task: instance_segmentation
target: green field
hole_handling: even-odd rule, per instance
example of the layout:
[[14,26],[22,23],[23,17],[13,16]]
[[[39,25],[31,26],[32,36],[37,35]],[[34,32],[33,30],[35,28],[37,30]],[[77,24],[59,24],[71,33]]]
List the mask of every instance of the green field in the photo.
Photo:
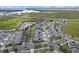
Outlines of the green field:
[[79,37],[79,19],[70,19],[72,20],[68,20],[68,23],[65,27],[64,25],[63,32],[76,37]]
[[27,21],[29,19],[24,19],[19,17],[13,18],[15,17],[7,17],[3,18],[0,18],[0,30],[6,30],[10,29],[8,30],[13,29],[17,29],[19,26],[23,21]]

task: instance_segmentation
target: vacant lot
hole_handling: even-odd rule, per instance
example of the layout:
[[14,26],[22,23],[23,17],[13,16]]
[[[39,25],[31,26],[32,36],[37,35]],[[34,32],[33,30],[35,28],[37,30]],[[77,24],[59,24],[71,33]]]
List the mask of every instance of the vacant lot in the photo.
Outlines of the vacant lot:
[[68,23],[65,27],[64,25],[63,32],[66,33],[67,33],[73,36],[79,37],[79,19],[70,19],[72,20],[68,20]]

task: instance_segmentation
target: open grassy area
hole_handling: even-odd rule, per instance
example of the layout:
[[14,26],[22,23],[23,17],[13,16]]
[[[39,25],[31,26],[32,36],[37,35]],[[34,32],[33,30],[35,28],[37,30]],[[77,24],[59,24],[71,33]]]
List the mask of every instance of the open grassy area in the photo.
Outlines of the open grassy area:
[[69,25],[68,23],[65,27],[64,25],[63,32],[71,35],[77,37],[79,37],[79,19],[71,19],[73,20],[68,20]]
[[65,44],[59,47],[60,50],[65,53],[70,53],[71,52],[69,47],[68,44],[68,43]]
[[27,21],[29,19],[25,19],[18,17],[17,18],[11,17],[7,17],[3,18],[0,18],[0,29],[5,30],[10,29],[8,30],[13,29],[17,29],[19,26],[23,21]]
[[79,19],[79,11],[61,11],[57,10],[59,11],[53,10],[55,11],[51,10],[51,12],[46,11],[46,12],[35,13],[31,13],[30,16],[32,17],[45,18],[57,18],[61,19],[63,15],[63,18],[68,19]]

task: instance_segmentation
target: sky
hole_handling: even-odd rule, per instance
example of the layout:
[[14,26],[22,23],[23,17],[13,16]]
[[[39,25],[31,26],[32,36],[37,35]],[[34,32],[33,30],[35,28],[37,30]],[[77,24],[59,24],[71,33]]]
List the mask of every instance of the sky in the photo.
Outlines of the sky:
[[79,0],[0,0],[0,6],[49,6],[47,7],[52,6],[79,6]]

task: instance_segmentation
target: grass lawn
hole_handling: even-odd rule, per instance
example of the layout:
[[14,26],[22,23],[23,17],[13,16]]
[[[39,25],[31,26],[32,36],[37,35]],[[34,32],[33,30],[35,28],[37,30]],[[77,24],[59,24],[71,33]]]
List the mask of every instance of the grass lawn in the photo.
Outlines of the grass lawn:
[[37,45],[36,44],[34,48],[37,49],[42,47],[40,46],[42,45],[38,44]]
[[39,49],[39,52],[42,53],[48,53],[50,49],[48,46],[47,48]]
[[31,36],[33,39],[35,32],[35,26],[32,26],[31,29]]
[[64,27],[62,30],[64,33],[67,33],[73,36],[78,37],[79,37],[79,19],[75,19],[67,21],[70,23],[65,26]]
[[69,47],[68,44],[68,43],[65,44],[59,47],[60,50],[65,53],[70,53],[71,52]]
[[9,44],[4,46],[6,47],[4,48],[10,47],[14,47],[16,45]]
[[54,49],[52,47],[50,48],[51,47],[48,47],[44,48],[40,48],[37,50],[37,49],[33,52],[38,53],[38,50],[39,50],[40,53],[49,53],[49,50],[51,53]]
[[58,37],[54,37],[49,39],[51,40],[49,41],[59,41],[61,39]]
[[52,47],[51,46],[49,50],[50,52],[54,51],[54,48]]

